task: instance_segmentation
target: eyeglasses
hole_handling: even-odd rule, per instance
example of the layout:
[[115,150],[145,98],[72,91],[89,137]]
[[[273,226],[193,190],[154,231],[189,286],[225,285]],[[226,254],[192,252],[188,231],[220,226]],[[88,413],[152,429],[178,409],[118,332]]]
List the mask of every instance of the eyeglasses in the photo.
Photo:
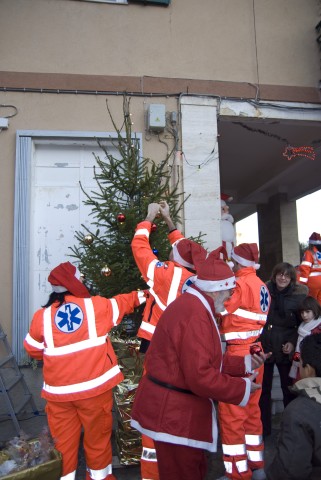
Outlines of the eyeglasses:
[[289,279],[292,277],[288,274],[284,273],[277,273],[276,277],[277,276],[280,277],[284,277],[285,279]]

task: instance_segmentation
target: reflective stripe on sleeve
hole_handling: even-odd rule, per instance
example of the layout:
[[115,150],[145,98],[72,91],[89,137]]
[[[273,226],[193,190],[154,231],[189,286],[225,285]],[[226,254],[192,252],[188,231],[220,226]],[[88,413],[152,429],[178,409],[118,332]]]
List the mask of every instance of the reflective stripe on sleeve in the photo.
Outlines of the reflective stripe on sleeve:
[[119,313],[120,314],[118,305],[116,299],[112,298],[110,299],[109,299],[112,305],[113,314],[112,321],[115,327],[117,325],[117,321],[119,317]]
[[142,228],[140,229],[139,229],[135,232],[134,236],[142,235],[147,237],[148,239],[150,235],[150,232],[147,230],[149,229]]
[[120,373],[120,369],[118,365],[116,365],[102,375],[94,379],[80,383],[63,386],[52,386],[45,383],[44,384],[43,388],[46,392],[54,394],[65,394],[81,392],[95,388],[105,383],[109,380],[114,377],[119,373]]
[[31,346],[36,348],[40,350],[43,350],[44,348],[44,343],[42,342],[38,342],[29,335],[31,334],[28,333],[25,338],[25,341]]
[[139,303],[141,304],[145,303],[146,299],[145,295],[143,291],[139,291],[137,292]]
[[237,339],[244,340],[248,339],[252,337],[256,337],[260,335],[263,329],[261,328],[262,329],[252,331],[238,332],[231,332],[223,334],[221,334],[221,338],[223,341],[227,341]]
[[320,276],[321,274],[321,272],[311,272],[309,275],[309,277],[316,276]]
[[300,277],[299,280],[301,283],[307,283],[308,282],[308,278],[302,277]]
[[250,320],[257,321],[266,321],[267,317],[267,315],[265,314],[260,314],[253,312],[248,311],[240,308],[239,308],[233,312],[231,312],[232,314],[237,315]]
[[301,264],[302,265],[311,267],[312,266],[312,262],[304,261],[302,261]]

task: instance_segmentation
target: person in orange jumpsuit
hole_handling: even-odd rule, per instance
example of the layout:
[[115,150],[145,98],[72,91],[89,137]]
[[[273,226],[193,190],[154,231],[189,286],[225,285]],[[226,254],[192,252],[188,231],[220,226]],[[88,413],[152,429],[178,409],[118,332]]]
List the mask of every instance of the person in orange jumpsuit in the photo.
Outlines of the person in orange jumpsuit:
[[[244,357],[250,353],[250,345],[256,342],[266,321],[270,303],[270,297],[268,289],[255,273],[258,268],[258,246],[254,243],[245,243],[237,246],[232,250],[231,259],[233,263],[233,270],[236,276],[236,287],[232,296],[225,302],[225,310],[221,313],[222,317],[220,329],[222,341],[226,342],[226,348],[225,357],[242,356]],[[259,405],[260,390],[252,394],[248,403],[245,408],[220,402],[218,406],[224,464],[226,472],[223,479],[265,480],[263,456],[264,446],[263,442],[261,416]],[[258,371],[257,381],[261,384],[263,376],[263,364]]]
[[303,256],[302,261],[298,268],[299,273],[298,276],[298,281],[303,284],[307,285],[309,291],[309,295],[313,297],[321,304],[321,237],[319,233],[313,232],[309,239],[309,248],[305,251]]
[[[137,336],[142,339],[141,346],[141,352],[146,353],[161,315],[168,305],[180,295],[195,280],[195,265],[205,260],[207,253],[203,247],[195,242],[184,238],[181,232],[177,230],[171,219],[169,207],[165,200],[158,203],[151,203],[148,207],[147,215],[144,221],[138,223],[131,245],[134,258],[139,269],[144,279],[150,288],[147,299],[142,321]],[[169,229],[168,239],[172,246],[172,250],[170,254],[170,261],[160,262],[150,246],[149,239],[153,221],[160,212]],[[159,480],[159,474],[157,464],[156,452],[153,440],[143,433],[142,438],[143,449],[141,459],[141,473],[142,479]]]
[[43,361],[43,373],[44,381],[42,395],[47,401],[46,410],[49,427],[57,449],[62,455],[62,473],[61,480],[75,480],[79,445],[82,427],[84,431],[84,447],[87,466],[86,479],[115,480],[112,470],[112,451],[111,444],[112,422],[112,388],[122,381],[124,377],[120,370],[111,342],[108,338],[108,332],[122,320],[123,316],[130,313],[146,299],[143,291],[136,291],[126,294],[117,295],[110,299],[98,296],[91,296],[81,279],[78,269],[68,261],[59,265],[51,271],[48,280],[53,290],[46,305],[34,313],[29,332],[24,339],[24,346],[29,356]]

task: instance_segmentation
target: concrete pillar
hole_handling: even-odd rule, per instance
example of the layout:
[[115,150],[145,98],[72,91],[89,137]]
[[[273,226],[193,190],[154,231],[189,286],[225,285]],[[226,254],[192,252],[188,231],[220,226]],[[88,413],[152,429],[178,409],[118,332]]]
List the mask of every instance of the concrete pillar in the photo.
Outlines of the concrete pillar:
[[201,232],[206,235],[202,239],[206,248],[212,250],[221,245],[221,218],[219,162],[217,128],[217,109],[216,100],[210,98],[183,96],[181,100],[182,156],[183,188],[187,200],[184,206],[185,232],[186,237],[196,236]]
[[296,201],[288,201],[286,194],[277,194],[269,198],[268,204],[261,204],[257,206],[260,255],[260,261],[261,267],[258,271],[258,275],[265,281],[269,279],[273,268],[277,263],[284,261],[291,263],[295,266],[300,262],[300,256],[297,224]]

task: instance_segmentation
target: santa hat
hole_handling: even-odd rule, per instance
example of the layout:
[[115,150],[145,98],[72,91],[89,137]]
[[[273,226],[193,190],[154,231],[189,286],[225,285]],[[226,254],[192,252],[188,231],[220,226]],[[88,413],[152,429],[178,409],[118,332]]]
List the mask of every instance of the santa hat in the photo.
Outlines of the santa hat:
[[73,265],[69,262],[65,262],[60,264],[51,271],[48,278],[49,283],[51,283],[53,291],[57,293],[62,293],[68,291],[73,295],[80,298],[89,298],[90,294],[86,287],[79,279],[81,275],[78,269]]
[[226,202],[229,202],[233,200],[233,197],[228,195],[224,193],[221,193],[221,206],[226,206]]
[[316,245],[321,245],[321,237],[319,233],[313,232],[310,237],[309,240],[309,244]]
[[178,240],[172,245],[173,259],[175,262],[182,266],[196,270],[198,266],[205,260],[207,255],[207,251],[199,244],[191,240],[183,238]]
[[257,263],[259,258],[259,254],[258,247],[256,243],[244,243],[234,247],[231,253],[231,258],[233,259],[241,265],[245,267],[252,267],[256,269],[256,270],[260,268],[260,265]]
[[204,292],[212,292],[233,289],[236,285],[236,281],[233,272],[226,262],[220,258],[221,254],[226,258],[226,251],[224,247],[219,247],[219,248],[211,252],[197,270],[197,276],[194,285]]

